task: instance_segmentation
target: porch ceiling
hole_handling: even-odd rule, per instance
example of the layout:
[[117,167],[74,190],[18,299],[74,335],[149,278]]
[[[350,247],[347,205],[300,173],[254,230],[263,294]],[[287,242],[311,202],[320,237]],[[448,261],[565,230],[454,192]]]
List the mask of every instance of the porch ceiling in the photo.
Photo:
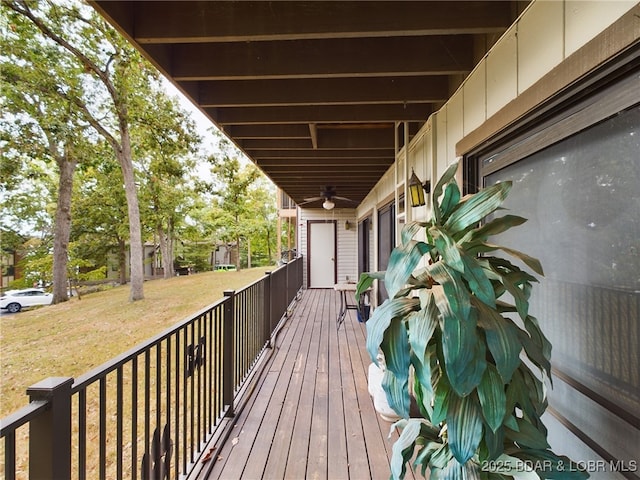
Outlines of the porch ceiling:
[[[91,2],[100,13],[117,28],[183,92],[296,203],[318,196],[327,186],[334,187],[337,195],[354,200],[353,204],[336,201],[337,207],[352,207],[360,203],[394,161],[395,122],[410,122],[410,134],[415,133],[428,117],[444,103],[487,50],[508,27],[527,2],[497,1],[128,1],[99,0]],[[321,201],[307,206],[320,207]]]

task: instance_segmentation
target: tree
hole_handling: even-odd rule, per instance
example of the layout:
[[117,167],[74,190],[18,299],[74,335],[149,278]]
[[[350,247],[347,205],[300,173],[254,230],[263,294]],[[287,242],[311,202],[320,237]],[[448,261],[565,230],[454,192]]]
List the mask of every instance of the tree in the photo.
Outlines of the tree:
[[255,265],[268,265],[273,263],[276,238],[277,211],[276,207],[274,186],[263,176],[259,176],[249,190],[248,207],[249,216],[246,219],[254,258],[248,255],[247,261],[248,267]]
[[[62,5],[46,0],[34,4],[19,0],[2,2],[10,9],[30,20],[38,29],[44,37],[56,43],[75,59],[78,66],[84,68],[83,85],[92,90],[92,95],[87,98],[71,96],[67,90],[59,89],[58,93],[82,113],[83,117],[111,146],[122,170],[128,209],[131,281],[130,301],[144,299],[143,288],[144,275],[143,266],[143,252],[140,215],[132,154],[131,134],[132,112],[143,111],[146,106],[145,100],[148,96],[148,79],[157,78],[157,72],[114,30],[95,13],[77,5]],[[108,103],[95,100],[108,99]]]
[[[1,126],[6,147],[5,158],[9,176],[16,180],[22,170],[32,171],[30,158],[53,162],[57,167],[58,178],[53,239],[53,303],[67,300],[67,252],[71,223],[71,198],[74,172],[78,163],[88,156],[91,149],[90,136],[87,132],[88,127],[73,104],[57,93],[61,87],[59,79],[63,78],[68,96],[82,95],[81,71],[53,44],[44,41],[26,20],[14,14],[12,21],[12,34],[6,36],[3,60],[1,66],[2,77],[8,87],[3,89],[3,114]],[[22,182],[18,182],[6,188],[20,187]]]
[[191,175],[196,163],[196,147],[200,142],[200,137],[195,133],[195,126],[188,114],[181,110],[175,100],[167,97],[160,89],[154,93],[155,109],[141,113],[133,133],[137,146],[134,150],[140,164],[141,201],[148,207],[144,209],[147,213],[143,220],[147,220],[152,227],[160,248],[164,279],[174,276],[174,249],[175,233],[184,216],[193,193]]
[[[217,200],[218,210],[215,221],[222,240],[235,240],[239,253],[241,238],[248,238],[251,231],[251,227],[249,219],[255,217],[254,212],[248,211],[249,188],[260,176],[259,170],[252,163],[242,166],[237,156],[232,156],[229,143],[223,140],[221,144],[223,156],[219,158],[212,157],[208,160],[213,164],[212,171],[215,177],[213,188],[213,193]],[[237,268],[241,267],[238,255]]]
[[126,283],[127,264],[126,241],[128,237],[126,200],[122,186],[123,182],[122,173],[117,163],[110,153],[110,147],[103,142],[96,149],[96,163],[89,165],[81,165],[78,172],[79,178],[73,201],[73,217],[82,220],[73,223],[71,237],[74,242],[77,257],[90,262],[96,267],[103,265],[108,266],[113,250],[117,252],[117,269],[119,273],[119,283]]

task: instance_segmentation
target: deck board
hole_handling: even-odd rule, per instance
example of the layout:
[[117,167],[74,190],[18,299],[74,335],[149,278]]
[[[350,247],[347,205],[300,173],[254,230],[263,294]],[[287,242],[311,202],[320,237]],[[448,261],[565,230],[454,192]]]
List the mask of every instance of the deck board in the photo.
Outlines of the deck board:
[[305,290],[294,311],[277,336],[275,345],[261,375],[256,381],[253,392],[245,407],[237,413],[230,438],[220,450],[207,476],[201,475],[199,479],[345,479],[388,478],[392,440],[387,439],[390,425],[377,415],[367,389],[367,372],[370,361],[365,346],[365,324],[357,323],[355,311],[349,311],[340,329],[335,329],[339,299],[332,289]]

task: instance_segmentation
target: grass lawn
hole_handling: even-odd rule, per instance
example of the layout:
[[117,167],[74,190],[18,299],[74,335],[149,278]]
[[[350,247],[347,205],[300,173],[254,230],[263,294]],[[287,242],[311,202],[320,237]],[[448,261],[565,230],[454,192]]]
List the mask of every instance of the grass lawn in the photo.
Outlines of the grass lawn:
[[49,376],[67,376],[76,377],[146,340],[222,298],[224,290],[239,289],[262,277],[265,271],[272,270],[276,267],[264,267],[233,272],[209,272],[146,282],[144,286],[145,300],[130,303],[128,285],[84,296],[80,300],[74,298],[67,302],[0,317],[0,419],[25,405],[29,402],[25,390],[31,385]]

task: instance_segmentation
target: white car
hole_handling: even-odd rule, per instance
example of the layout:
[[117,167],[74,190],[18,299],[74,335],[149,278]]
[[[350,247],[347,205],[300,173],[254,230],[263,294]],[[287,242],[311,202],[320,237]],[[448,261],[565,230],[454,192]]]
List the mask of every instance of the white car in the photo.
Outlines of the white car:
[[16,290],[10,290],[4,293],[0,297],[0,309],[5,310],[11,313],[18,313],[22,308],[43,305],[49,305],[52,303],[53,295],[37,288],[28,288],[30,289]]

